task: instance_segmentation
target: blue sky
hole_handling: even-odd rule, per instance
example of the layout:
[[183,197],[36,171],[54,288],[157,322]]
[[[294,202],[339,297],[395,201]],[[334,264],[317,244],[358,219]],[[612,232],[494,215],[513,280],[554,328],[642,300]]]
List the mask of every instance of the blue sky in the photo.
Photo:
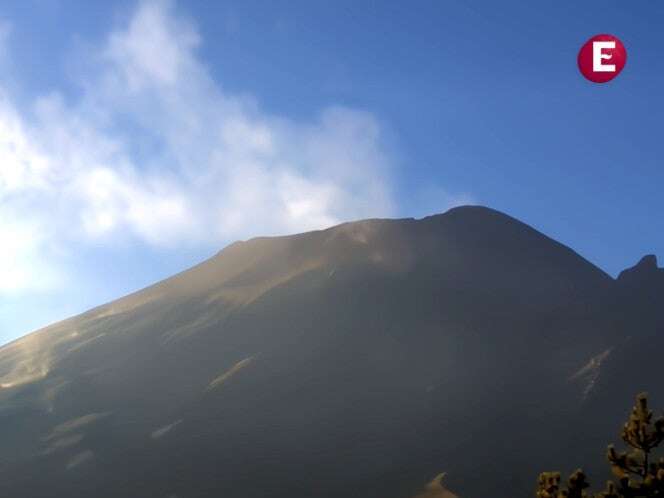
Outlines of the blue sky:
[[[661,140],[664,105],[664,57],[659,26],[664,19],[664,5],[658,2],[382,2],[142,1],[98,2],[51,0],[3,2],[0,13],[0,342],[9,341],[34,329],[142,287],[201,261],[231,241],[257,235],[291,233],[370,216],[424,216],[462,203],[479,203],[505,211],[568,245],[614,276],[646,253],[664,254]],[[576,52],[590,36],[605,32],[619,36],[626,46],[629,58],[624,73],[607,85],[585,82],[576,69]]]

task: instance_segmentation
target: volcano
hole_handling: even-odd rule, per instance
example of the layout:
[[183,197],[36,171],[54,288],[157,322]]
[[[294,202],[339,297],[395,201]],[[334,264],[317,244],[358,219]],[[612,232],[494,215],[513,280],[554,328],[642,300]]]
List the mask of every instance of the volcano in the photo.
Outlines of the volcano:
[[293,236],[257,238],[232,244],[207,261],[148,288],[26,336],[0,349],[0,495],[10,497],[319,498],[471,498],[532,496],[538,471],[567,471],[583,465],[595,483],[603,483],[605,444],[618,440],[618,430],[637,391],[649,390],[654,405],[663,406],[661,352],[664,348],[664,272],[651,254],[615,279],[563,245],[503,213],[483,207],[467,206],[422,219],[366,220]]

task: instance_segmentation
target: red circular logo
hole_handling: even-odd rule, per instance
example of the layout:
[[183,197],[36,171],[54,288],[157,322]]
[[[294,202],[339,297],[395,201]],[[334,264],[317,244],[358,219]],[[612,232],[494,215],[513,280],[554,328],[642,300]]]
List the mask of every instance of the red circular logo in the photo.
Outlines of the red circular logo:
[[608,34],[599,34],[589,39],[580,49],[577,60],[579,69],[583,76],[589,80],[596,83],[605,83],[615,78],[623,69],[625,65],[627,57],[626,49],[621,41],[615,36]]

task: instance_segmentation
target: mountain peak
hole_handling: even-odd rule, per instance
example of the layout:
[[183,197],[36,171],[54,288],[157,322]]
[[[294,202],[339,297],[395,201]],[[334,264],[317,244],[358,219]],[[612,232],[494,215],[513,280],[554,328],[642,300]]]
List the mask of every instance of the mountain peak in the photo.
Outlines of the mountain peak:
[[639,284],[652,279],[657,278],[661,270],[658,266],[657,257],[653,254],[649,254],[642,257],[638,263],[632,267],[622,271],[618,277],[618,281],[629,283],[635,283]]
[[658,269],[657,257],[653,254],[649,254],[642,257],[642,259],[637,263],[636,267],[644,268],[650,271]]
[[[230,245],[215,257],[151,287],[30,335],[0,350],[0,437],[1,481],[10,496],[190,496],[312,496],[323,481],[335,484],[323,494],[329,498],[345,497],[352,488],[357,496],[413,496],[443,462],[461,496],[487,496],[494,487],[506,487],[500,468],[478,481],[464,462],[467,433],[498,434],[497,446],[510,444],[503,420],[516,420],[532,446],[506,455],[506,466],[528,469],[528,456],[539,443],[541,423],[551,428],[554,453],[564,458],[569,426],[577,426],[582,413],[553,406],[542,392],[556,393],[567,407],[582,394],[569,375],[580,370],[584,381],[595,383],[592,401],[601,395],[604,384],[620,390],[628,381],[610,382],[619,353],[606,353],[636,327],[651,330],[660,318],[661,302],[642,298],[641,284],[621,286],[577,253],[507,214],[480,206],[463,206],[423,219],[372,219],[286,237],[261,237]],[[439,475],[416,497],[453,498]],[[508,496],[521,496],[530,488],[535,469],[509,483]],[[634,270],[664,282],[654,256],[648,256]],[[472,407],[489,416],[468,418],[468,398],[488,391],[472,400]],[[536,423],[520,424],[524,410],[539,414]],[[643,288],[654,296],[659,288],[647,279]],[[650,342],[634,358],[659,349]],[[384,469],[395,465],[406,470],[385,475]],[[121,480],[109,479],[108,461]],[[255,468],[268,478],[256,479]],[[454,428],[468,425],[463,435]]]
[[451,208],[444,212],[425,217],[424,219],[438,218],[443,217],[447,218],[456,217],[465,219],[474,218],[485,218],[483,219],[499,218],[517,221],[509,215],[497,210],[486,206],[478,205],[459,205]]

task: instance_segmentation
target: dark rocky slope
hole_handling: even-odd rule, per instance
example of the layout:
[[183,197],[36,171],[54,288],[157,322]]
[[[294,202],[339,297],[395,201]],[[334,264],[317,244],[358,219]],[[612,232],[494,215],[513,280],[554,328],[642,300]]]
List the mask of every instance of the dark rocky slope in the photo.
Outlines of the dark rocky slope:
[[235,243],[200,265],[142,291],[30,335],[0,349],[0,495],[16,497],[167,497],[412,498],[436,475],[445,470],[447,486],[464,498],[531,496],[536,472],[550,468],[565,470],[592,461],[597,483],[603,480],[603,447],[614,438],[635,392],[650,388],[654,404],[664,405],[661,379],[663,272],[650,256],[615,280],[567,248],[514,219],[484,207],[465,207],[420,220],[366,220],[290,237],[261,238]]

